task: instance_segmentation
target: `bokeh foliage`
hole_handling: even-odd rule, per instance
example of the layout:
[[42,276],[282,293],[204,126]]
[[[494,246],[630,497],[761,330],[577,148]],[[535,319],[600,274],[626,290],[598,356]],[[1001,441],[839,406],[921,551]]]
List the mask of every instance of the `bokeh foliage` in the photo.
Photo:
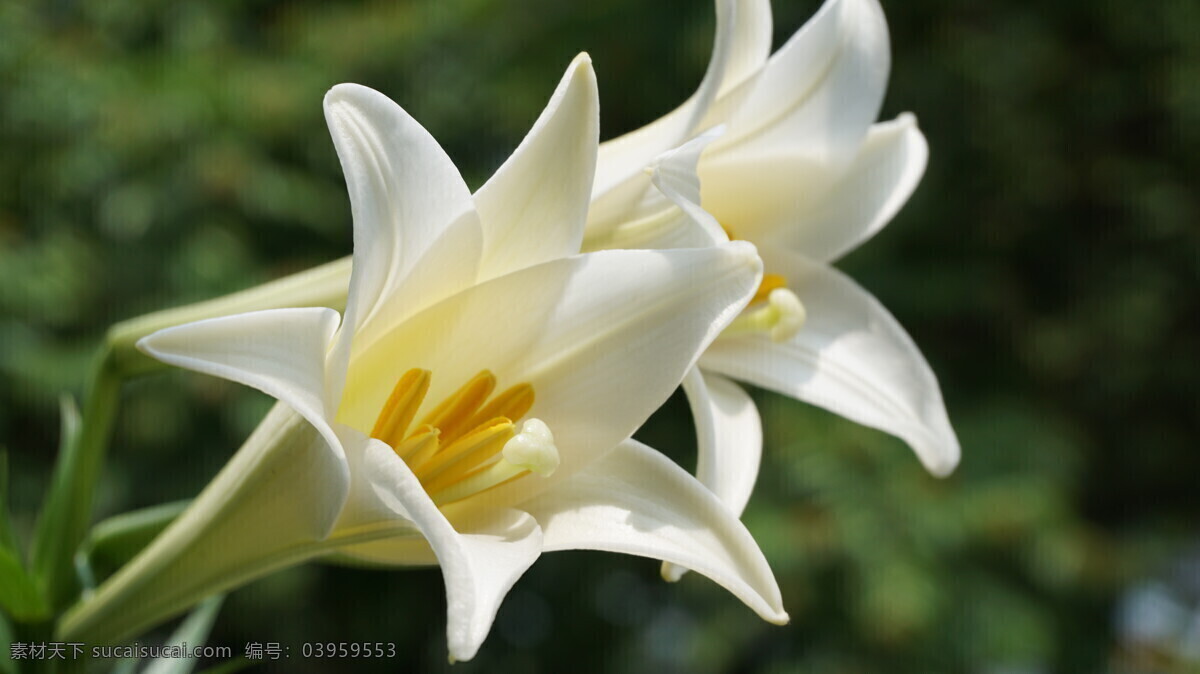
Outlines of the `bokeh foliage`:
[[[922,347],[938,375],[963,447],[963,465],[945,481],[928,477],[901,442],[771,394],[757,393],[769,435],[763,474],[746,518],[777,572],[793,622],[784,629],[763,624],[725,592],[698,577],[666,586],[652,562],[598,553],[549,554],[515,587],[478,659],[455,671],[926,672],[1193,671],[1168,632],[1152,639],[1119,619],[1132,589],[1153,583],[1182,606],[1200,607],[1198,405],[1200,107],[1200,5],[1184,0],[1148,4],[909,0],[887,3],[895,66],[883,117],[914,110],[931,144],[931,163],[923,184],[892,226],[840,264],[890,308]],[[341,256],[350,251],[349,207],[319,103],[329,85],[352,80],[386,92],[429,128],[477,186],[517,143],[575,52],[590,51],[600,80],[603,135],[609,137],[657,117],[691,93],[707,60],[713,22],[708,0],[655,3],[469,0],[408,2],[168,2],[164,0],[7,0],[0,9],[0,441],[9,449],[17,533],[29,534],[57,443],[57,396],[80,388],[88,356],[109,323],[147,311],[222,294]],[[307,565],[263,580],[230,596],[211,644],[290,643],[292,659],[267,671],[330,672],[332,663],[298,659],[302,642],[395,641],[408,669],[445,668],[444,600],[437,570],[388,572]],[[98,508],[103,515],[192,496],[212,476],[266,409],[266,398],[210,378],[171,372],[129,385]],[[694,458],[685,404],[674,398],[643,434],[689,467]],[[775,3],[778,43],[803,23],[817,2]],[[396,671],[395,662],[360,661],[360,671]]]

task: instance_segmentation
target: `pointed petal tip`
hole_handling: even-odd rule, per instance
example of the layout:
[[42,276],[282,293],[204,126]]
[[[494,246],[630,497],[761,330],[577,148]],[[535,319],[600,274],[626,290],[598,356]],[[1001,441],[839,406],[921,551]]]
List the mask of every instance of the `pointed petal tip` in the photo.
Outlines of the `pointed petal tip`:
[[381,92],[366,86],[353,83],[341,83],[332,87],[327,91],[323,100],[323,104],[327,117],[338,113],[339,104],[349,106],[368,106],[373,104],[380,105],[397,106],[397,104]]
[[960,451],[957,444],[955,444],[952,452],[945,456],[939,456],[928,459],[923,459],[924,466],[934,477],[941,478],[945,478],[951,475],[956,469],[960,462]]
[[330,88],[326,93],[323,100],[326,106],[336,102],[360,95],[365,91],[377,93],[367,87],[353,83],[339,83]]
[[781,610],[772,617],[763,616],[769,623],[780,626],[784,626],[790,624],[790,615],[785,611]]
[[943,413],[941,426],[945,427],[940,433],[930,429],[921,429],[911,434],[899,435],[914,452],[926,471],[936,478],[945,478],[952,474],[960,463],[961,455],[961,447],[957,437]]
[[158,332],[155,332],[141,338],[135,344],[135,348],[147,356],[154,357],[153,350],[151,344],[151,338]]
[[598,84],[590,55],[586,52],[580,52],[570,63],[563,78],[564,83],[568,82],[573,86],[584,85],[593,99],[598,98]]

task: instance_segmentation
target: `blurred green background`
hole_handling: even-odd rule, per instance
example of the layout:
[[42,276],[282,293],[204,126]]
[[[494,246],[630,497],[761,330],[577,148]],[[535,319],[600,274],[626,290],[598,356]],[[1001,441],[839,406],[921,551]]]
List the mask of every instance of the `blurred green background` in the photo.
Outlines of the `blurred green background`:
[[[931,146],[930,167],[918,192],[890,227],[839,265],[879,297],[908,329],[936,370],[963,447],[963,465],[947,480],[930,478],[900,441],[781,397],[757,393],[768,432],[764,469],[745,519],[777,573],[793,623],[768,626],[721,589],[698,576],[667,586],[651,561],[601,553],[558,553],[543,557],[513,590],[479,656],[454,672],[979,672],[1200,672],[1200,453],[1198,447],[1200,211],[1200,3],[885,1],[892,36],[893,71],[883,118],[914,110]],[[422,2],[5,0],[0,11],[0,440],[10,450],[17,527],[30,532],[57,446],[57,395],[80,391],[86,362],[108,324],[147,311],[224,294],[349,253],[349,207],[319,102],[336,82],[356,81],[388,93],[430,129],[476,187],[520,140],[575,52],[590,51],[600,80],[604,138],[635,128],[668,110],[692,92],[707,61],[714,21],[710,1],[568,3],[552,0]],[[382,572],[309,565],[266,578],[231,595],[210,644],[283,643],[371,641],[396,642],[404,661],[358,661],[354,671],[446,669],[443,590],[438,570]],[[220,467],[269,405],[265,397],[219,380],[175,372],[128,385],[98,506],[99,516],[192,496]],[[643,433],[689,468],[694,460],[686,405],[677,396]],[[775,2],[777,45],[804,22],[818,2]],[[349,664],[293,659],[258,671],[347,671]]]

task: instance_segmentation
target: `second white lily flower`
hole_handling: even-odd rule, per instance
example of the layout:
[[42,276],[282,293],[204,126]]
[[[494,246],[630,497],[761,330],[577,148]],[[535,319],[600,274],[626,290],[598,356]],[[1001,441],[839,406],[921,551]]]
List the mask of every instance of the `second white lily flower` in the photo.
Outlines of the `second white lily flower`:
[[[813,18],[772,55],[769,0],[716,0],[717,32],[709,67],[696,93],[676,110],[636,131],[602,144],[584,249],[653,248],[717,245],[734,237],[757,244],[767,272],[753,303],[705,353],[684,384],[696,421],[699,449],[698,475],[734,510],[740,512],[751,494],[762,448],[758,415],[751,398],[727,377],[776,391],[904,439],[931,473],[945,476],[958,464],[960,452],[934,373],[911,338],[878,300],[830,264],[880,230],[903,205],[921,178],[929,151],[910,113],[890,122],[874,123],[883,99],[890,59],[886,21],[877,0],[827,0]],[[680,570],[666,567],[663,573],[676,578]]]

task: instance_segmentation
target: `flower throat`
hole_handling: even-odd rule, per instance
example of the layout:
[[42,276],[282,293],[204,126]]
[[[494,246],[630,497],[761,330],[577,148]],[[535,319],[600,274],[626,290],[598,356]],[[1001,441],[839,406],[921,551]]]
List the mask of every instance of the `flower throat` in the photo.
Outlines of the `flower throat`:
[[432,375],[428,370],[410,369],[400,377],[379,415],[370,436],[388,444],[407,464],[436,504],[442,505],[463,499],[533,472],[543,476],[551,475],[560,461],[552,434],[544,422],[534,417],[523,422],[518,431],[517,424],[532,408],[535,396],[533,387],[528,383],[517,384],[494,396],[496,377],[484,369],[439,404],[414,426],[413,422],[428,393]]

